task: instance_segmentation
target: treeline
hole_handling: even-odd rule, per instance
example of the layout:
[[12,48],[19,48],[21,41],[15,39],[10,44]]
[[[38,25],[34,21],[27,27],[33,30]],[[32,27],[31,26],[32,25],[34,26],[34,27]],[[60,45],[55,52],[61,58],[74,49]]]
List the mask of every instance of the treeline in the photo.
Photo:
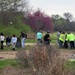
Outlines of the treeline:
[[60,15],[52,15],[51,18],[53,22],[54,30],[55,31],[61,30],[64,31],[75,31],[75,21],[72,20],[74,19],[72,14],[70,13],[64,13],[62,18]]
[[[56,31],[60,30],[69,31],[75,31],[75,21],[73,21],[73,17],[72,14],[68,13],[64,13],[64,17],[62,17],[59,15],[54,15],[50,16],[41,11],[42,10],[33,11],[32,8],[29,7],[29,2],[26,0],[22,1],[24,0],[0,0],[0,25],[10,26],[11,25],[18,29],[22,29],[20,28],[22,27],[24,31],[26,28],[24,30],[24,27],[21,26],[24,26],[24,25],[29,27],[32,28],[33,31],[35,32],[39,30],[43,30],[47,31],[45,30]],[[27,30],[29,30],[28,28]]]
[[[20,35],[18,34],[22,31],[27,32],[31,31],[32,32],[31,28],[27,25],[22,22],[24,21],[22,21],[25,14],[29,11],[27,5],[28,7],[28,1],[26,0],[22,1],[24,0],[0,0],[0,32],[3,32],[5,34],[3,35],[8,35],[12,36],[13,34]],[[23,11],[24,10],[26,11]]]
[[24,16],[23,13],[23,9],[24,9],[26,13],[27,11],[28,6],[27,8],[28,3],[27,0],[22,1],[24,0],[0,0],[0,24],[5,25],[9,25],[11,24],[15,25],[20,23],[23,16]]

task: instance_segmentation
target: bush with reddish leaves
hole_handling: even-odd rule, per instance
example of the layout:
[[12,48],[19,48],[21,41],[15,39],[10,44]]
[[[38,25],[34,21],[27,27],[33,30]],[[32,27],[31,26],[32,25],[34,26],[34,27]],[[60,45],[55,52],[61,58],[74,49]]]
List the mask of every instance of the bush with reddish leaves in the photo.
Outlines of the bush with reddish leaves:
[[25,24],[28,24],[34,31],[43,30],[48,30],[52,31],[53,30],[53,26],[51,18],[43,12],[42,12],[39,10],[31,14],[30,12],[26,17],[25,15],[24,20]]

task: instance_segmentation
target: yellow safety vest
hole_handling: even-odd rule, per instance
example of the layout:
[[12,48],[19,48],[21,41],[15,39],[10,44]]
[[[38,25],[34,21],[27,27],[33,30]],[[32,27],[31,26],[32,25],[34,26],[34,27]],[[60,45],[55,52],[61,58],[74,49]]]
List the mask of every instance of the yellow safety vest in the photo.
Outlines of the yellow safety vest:
[[59,40],[63,42],[65,41],[65,35],[64,34],[60,34]]

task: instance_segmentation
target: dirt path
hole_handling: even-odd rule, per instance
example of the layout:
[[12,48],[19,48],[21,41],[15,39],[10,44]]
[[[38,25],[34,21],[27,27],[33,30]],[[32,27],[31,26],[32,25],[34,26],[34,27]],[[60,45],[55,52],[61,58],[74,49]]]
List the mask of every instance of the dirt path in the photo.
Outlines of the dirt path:
[[61,50],[61,57],[65,59],[75,59],[75,50]]
[[[17,51],[3,51],[5,52],[0,52],[0,60],[7,59],[12,59],[16,58],[16,55]],[[67,59],[75,59],[75,50],[61,50],[60,53],[62,58]],[[27,54],[29,51],[30,50],[26,50]]]
[[16,58],[16,55],[17,51],[3,51],[5,52],[0,52],[0,60],[5,59],[12,59]]

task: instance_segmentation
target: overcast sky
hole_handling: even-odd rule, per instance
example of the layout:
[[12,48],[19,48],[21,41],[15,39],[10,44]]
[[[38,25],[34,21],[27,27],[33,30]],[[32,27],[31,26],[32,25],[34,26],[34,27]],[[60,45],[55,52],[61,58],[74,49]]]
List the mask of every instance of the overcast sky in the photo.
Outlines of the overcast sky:
[[71,13],[74,17],[75,19],[75,0],[29,0],[30,5],[34,8],[32,9],[36,9],[35,10],[39,8],[47,14],[51,16],[51,15],[56,14],[63,16],[63,13],[67,12]]

